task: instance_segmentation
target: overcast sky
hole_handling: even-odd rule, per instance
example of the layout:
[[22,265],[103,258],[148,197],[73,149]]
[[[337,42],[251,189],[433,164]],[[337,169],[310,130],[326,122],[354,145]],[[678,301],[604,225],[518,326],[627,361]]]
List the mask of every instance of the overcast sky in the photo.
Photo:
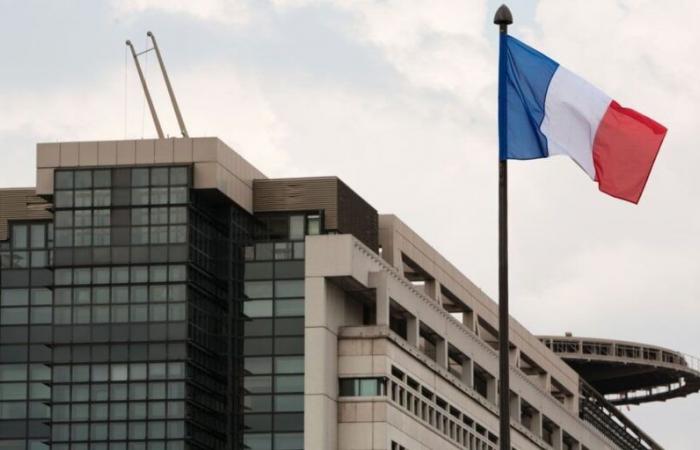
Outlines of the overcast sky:
[[[490,0],[239,0],[0,1],[0,121],[0,186],[34,186],[35,142],[155,137],[130,57],[126,60],[124,40],[130,38],[143,50],[147,29],[156,33],[191,136],[218,135],[270,177],[338,175],[382,213],[395,213],[492,296],[497,294],[497,134],[496,125],[497,29],[491,22],[497,3]],[[576,0],[511,1],[515,22],[510,31],[604,90],[622,104],[649,115],[670,129],[639,206],[609,198],[570,160],[563,158],[511,163],[511,306],[513,315],[536,334],[561,333],[632,340],[661,345],[692,354],[700,354],[700,214],[698,210],[700,153],[696,136],[700,122],[700,31],[700,3],[693,1]],[[669,450],[697,450],[700,394],[689,398],[631,408],[628,415]],[[143,60],[166,133],[178,136],[178,129],[152,56]]]

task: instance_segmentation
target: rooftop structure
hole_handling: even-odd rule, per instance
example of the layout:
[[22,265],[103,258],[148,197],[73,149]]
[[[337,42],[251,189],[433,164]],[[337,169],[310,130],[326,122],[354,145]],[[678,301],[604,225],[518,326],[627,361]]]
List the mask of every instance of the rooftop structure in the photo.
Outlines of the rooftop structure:
[[[498,448],[497,304],[397,216],[380,214],[337,177],[269,179],[217,138],[168,139],[38,144],[36,190],[0,190],[0,447],[43,449],[147,449],[358,450],[494,449]],[[661,449],[660,445],[632,423],[556,353],[517,321],[510,319],[511,439],[516,450],[541,449]]]
[[687,396],[700,391],[700,359],[661,347],[625,341],[567,336],[540,336],[544,344],[568,363],[589,383],[600,393],[606,396],[612,403],[617,405],[638,404]]

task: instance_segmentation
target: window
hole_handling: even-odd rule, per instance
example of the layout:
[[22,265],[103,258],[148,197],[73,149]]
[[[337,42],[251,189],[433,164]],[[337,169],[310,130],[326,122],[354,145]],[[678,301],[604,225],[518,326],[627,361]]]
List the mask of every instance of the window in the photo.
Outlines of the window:
[[320,215],[309,215],[307,218],[307,226],[309,235],[317,235],[321,233],[321,220]]
[[1,293],[0,300],[0,305],[5,306],[22,306],[28,304],[28,297],[29,293],[28,289],[3,289],[0,293]]
[[31,248],[44,248],[46,245],[46,238],[45,234],[46,228],[44,224],[32,224],[31,227]]
[[27,225],[14,225],[12,228],[12,246],[16,249],[20,249],[27,248]]
[[305,219],[303,215],[295,215],[289,217],[289,240],[303,240],[305,233]]
[[339,382],[340,386],[339,396],[382,396],[386,394],[386,378],[341,378]]

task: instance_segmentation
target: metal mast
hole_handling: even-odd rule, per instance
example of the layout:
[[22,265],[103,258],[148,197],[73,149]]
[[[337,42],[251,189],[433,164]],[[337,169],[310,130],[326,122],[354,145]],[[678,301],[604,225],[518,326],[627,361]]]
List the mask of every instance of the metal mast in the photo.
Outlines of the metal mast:
[[183,137],[188,137],[187,131],[171,84],[158,46],[154,35],[151,31],[147,31],[147,36],[150,37],[160,66],[172,105],[174,109],[181,133]]

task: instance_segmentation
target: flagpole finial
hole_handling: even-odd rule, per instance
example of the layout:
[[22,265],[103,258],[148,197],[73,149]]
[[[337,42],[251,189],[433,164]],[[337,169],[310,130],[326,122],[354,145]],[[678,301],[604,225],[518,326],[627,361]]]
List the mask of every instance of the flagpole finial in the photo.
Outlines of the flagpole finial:
[[495,14],[494,19],[494,24],[505,26],[509,25],[513,23],[513,17],[511,12],[509,8],[503,3],[498,9]]

